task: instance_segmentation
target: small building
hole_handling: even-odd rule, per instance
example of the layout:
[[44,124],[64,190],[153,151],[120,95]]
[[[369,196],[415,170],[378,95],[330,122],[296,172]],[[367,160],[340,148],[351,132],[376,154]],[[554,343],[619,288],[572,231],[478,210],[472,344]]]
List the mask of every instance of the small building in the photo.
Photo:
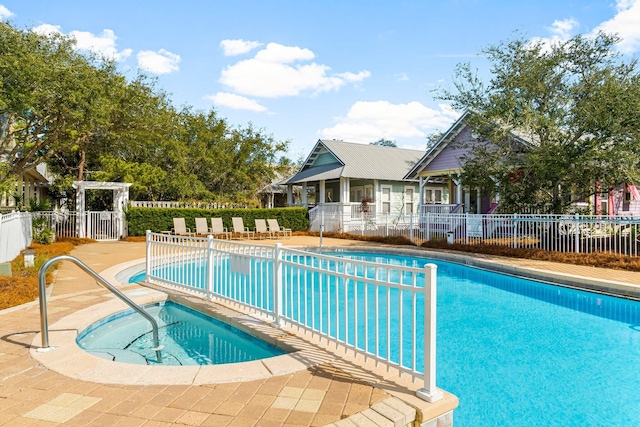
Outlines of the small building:
[[[486,144],[486,141],[479,140],[467,118],[471,113],[466,111],[435,143],[403,178],[407,180],[418,180],[420,184],[420,213],[455,213],[488,214],[494,213],[499,206],[499,195],[486,195],[481,188],[471,188],[463,186],[459,177],[463,169],[463,159],[473,148],[473,144]],[[618,188],[606,189],[586,200],[574,199],[573,208],[576,212],[585,211],[597,215],[605,215],[640,216],[640,202],[634,204],[635,200],[640,200],[640,194],[633,184],[626,184]],[[522,136],[512,132],[511,137],[514,143],[520,144],[525,147],[533,144]],[[507,213],[531,213],[529,212],[503,212]]]
[[418,179],[406,179],[405,175],[413,168],[423,155],[424,151],[382,146],[360,144],[336,140],[318,140],[301,169],[293,176],[282,183],[287,185],[288,206],[293,205],[293,185],[302,186],[300,205],[310,207],[311,230],[318,230],[320,223],[315,214],[321,210],[326,231],[347,231],[360,226],[364,220],[376,222],[392,219],[395,223],[408,220],[409,213],[418,213]]

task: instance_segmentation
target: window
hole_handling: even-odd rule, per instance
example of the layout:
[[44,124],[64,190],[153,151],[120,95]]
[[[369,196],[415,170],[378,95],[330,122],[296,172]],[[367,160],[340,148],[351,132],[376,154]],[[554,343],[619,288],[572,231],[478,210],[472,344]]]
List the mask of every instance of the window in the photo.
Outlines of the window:
[[413,211],[414,202],[413,204],[414,193],[414,188],[412,187],[405,187],[404,196],[405,206],[405,210],[406,214],[414,212]]
[[358,203],[362,201],[363,195],[363,187],[359,186],[360,187],[352,187],[350,190],[350,202],[354,202]]
[[367,197],[371,199],[373,201],[375,201],[373,189],[373,186],[369,185],[367,186],[365,186],[364,189],[365,197]]
[[425,196],[424,200],[425,204],[440,204],[444,203],[443,198],[443,190],[438,188],[425,188]]
[[390,208],[391,206],[391,197],[392,187],[390,186],[382,186],[381,189],[382,214],[389,214],[391,210]]

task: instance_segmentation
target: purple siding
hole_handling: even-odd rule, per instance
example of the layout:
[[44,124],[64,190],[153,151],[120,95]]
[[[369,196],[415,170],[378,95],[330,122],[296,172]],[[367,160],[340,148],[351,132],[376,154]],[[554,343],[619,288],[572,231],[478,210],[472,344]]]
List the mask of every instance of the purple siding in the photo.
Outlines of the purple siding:
[[470,127],[465,126],[465,128],[427,165],[427,167],[422,170],[423,172],[443,170],[456,170],[461,168],[461,158],[471,149],[468,147],[461,148],[459,145],[472,139]]

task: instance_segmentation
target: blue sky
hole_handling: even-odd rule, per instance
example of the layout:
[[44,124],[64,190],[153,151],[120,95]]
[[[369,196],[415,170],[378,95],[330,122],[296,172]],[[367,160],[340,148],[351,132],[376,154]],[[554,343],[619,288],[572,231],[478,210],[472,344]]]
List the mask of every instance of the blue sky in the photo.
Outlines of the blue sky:
[[640,0],[525,0],[323,1],[169,1],[0,0],[0,19],[22,28],[33,28],[40,32],[55,31],[76,36],[79,48],[97,50],[118,60],[122,71],[132,78],[139,68],[158,79],[160,87],[167,91],[177,106],[188,104],[204,110],[213,108],[232,125],[254,124],[279,140],[291,140],[289,158],[305,157],[318,138],[333,138],[365,144],[382,138],[395,140],[401,148],[425,149],[426,135],[447,128],[459,115],[434,97],[433,89],[450,86],[456,64],[469,61],[486,80],[489,65],[479,54],[484,47],[511,38],[516,30],[530,38],[561,40],[579,33],[590,34],[601,29],[618,32],[623,40],[618,50],[628,59],[637,57],[640,49]]

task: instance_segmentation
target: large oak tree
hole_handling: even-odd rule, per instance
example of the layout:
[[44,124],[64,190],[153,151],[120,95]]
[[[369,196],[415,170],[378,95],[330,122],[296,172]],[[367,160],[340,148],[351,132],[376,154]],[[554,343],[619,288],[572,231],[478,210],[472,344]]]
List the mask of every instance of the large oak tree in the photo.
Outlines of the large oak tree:
[[473,111],[469,119],[479,140],[489,141],[491,144],[477,144],[464,159],[463,182],[501,196],[503,203],[513,209],[533,208],[558,213],[564,212],[576,196],[582,198],[640,180],[640,80],[636,60],[626,61],[615,51],[618,36],[601,33],[594,37],[576,36],[564,42],[548,43],[517,38],[488,47],[484,53],[491,66],[491,78],[485,84],[468,63],[458,65],[453,90],[439,90],[438,97],[450,101],[456,109]]

